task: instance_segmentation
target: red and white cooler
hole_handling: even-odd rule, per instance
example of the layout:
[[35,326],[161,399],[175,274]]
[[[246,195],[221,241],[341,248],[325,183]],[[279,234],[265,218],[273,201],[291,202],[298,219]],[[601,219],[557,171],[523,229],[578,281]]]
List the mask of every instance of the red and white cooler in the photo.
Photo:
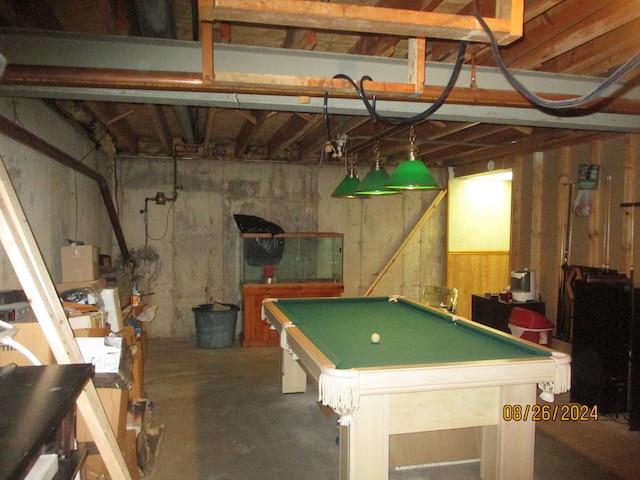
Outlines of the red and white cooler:
[[551,347],[552,332],[554,328],[554,324],[543,315],[537,312],[523,308],[517,307],[513,307],[509,316],[508,325],[512,335],[547,347]]

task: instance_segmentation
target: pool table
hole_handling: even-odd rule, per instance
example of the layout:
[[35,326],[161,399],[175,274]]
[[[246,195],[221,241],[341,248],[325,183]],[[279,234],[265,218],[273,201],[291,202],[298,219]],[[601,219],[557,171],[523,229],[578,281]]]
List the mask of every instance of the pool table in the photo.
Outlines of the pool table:
[[[553,394],[568,391],[570,382],[570,356],[531,343],[451,314],[399,296],[385,297],[282,299],[266,299],[263,303],[263,318],[280,332],[282,380],[283,392],[305,391],[307,374],[318,383],[319,401],[331,407],[340,417],[340,479],[365,480],[387,479],[389,471],[389,435],[482,426],[480,477],[484,479],[524,480],[533,478],[535,423],[529,413],[527,420],[505,419],[505,413],[536,404],[537,386],[541,387],[547,400],[553,400]],[[380,342],[372,343],[372,333],[379,333]]]

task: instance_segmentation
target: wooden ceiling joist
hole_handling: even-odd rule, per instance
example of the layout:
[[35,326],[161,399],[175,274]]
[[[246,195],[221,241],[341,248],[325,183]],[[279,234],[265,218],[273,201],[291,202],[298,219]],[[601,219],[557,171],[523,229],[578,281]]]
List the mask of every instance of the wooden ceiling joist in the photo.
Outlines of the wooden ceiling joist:
[[215,120],[216,115],[219,109],[215,108],[208,108],[207,111],[206,121],[205,132],[203,143],[203,151],[205,155],[208,154],[210,145],[211,145],[213,136],[213,128]]
[[[186,136],[185,125],[168,106],[186,107],[197,116],[203,139],[185,140],[198,155],[226,155],[235,145],[237,158],[251,161],[261,158],[299,162],[336,161],[325,153],[326,142],[339,134],[349,134],[349,152],[369,161],[376,143],[390,164],[405,156],[409,133],[402,119],[415,119],[442,93],[462,40],[470,40],[459,80],[442,107],[426,122],[413,120],[423,162],[454,167],[511,151],[538,151],[542,146],[583,140],[581,132],[637,132],[640,108],[639,69],[627,74],[620,85],[607,90],[604,98],[571,114],[554,115],[540,110],[511,87],[497,68],[487,38],[472,14],[480,12],[499,39],[501,56],[518,79],[539,96],[551,100],[566,100],[588,92],[637,52],[636,33],[640,27],[640,11],[634,7],[638,0],[330,0],[198,0],[199,15],[193,12],[193,0],[173,0],[178,23],[178,42],[141,40],[134,9],[125,1],[35,0],[24,7],[14,0],[0,14],[8,27],[0,28],[0,50],[7,59],[0,94],[48,99],[98,139],[112,139],[118,151],[142,155],[186,147],[178,138]],[[357,82],[368,75],[374,80],[363,82],[367,98],[376,101],[376,112],[385,119],[372,121],[351,83],[335,76],[342,72]],[[214,123],[216,112],[227,109],[242,117]],[[271,122],[268,117],[278,112],[283,117]],[[319,119],[328,112],[327,126]],[[145,58],[144,69],[135,59]],[[157,123],[164,117],[165,128]]]
[[312,50],[316,45],[316,33],[314,30],[291,28],[289,28],[283,43],[283,48],[297,49],[302,50]]
[[[199,0],[199,19],[206,22],[223,21],[254,24],[286,26],[319,30],[340,31],[366,33],[374,32],[384,35],[394,35],[402,37],[424,37],[487,42],[487,35],[474,18],[470,16],[382,7],[318,2],[302,2],[298,0],[276,0],[247,2],[242,0]],[[521,37],[523,21],[524,0],[496,0],[496,17],[486,19],[499,44],[506,45]]]
[[246,115],[246,119],[241,128],[236,140],[235,151],[235,157],[242,157],[253,138],[260,129],[268,117],[268,111],[255,111],[250,117]]
[[565,0],[533,0],[528,2],[525,10],[524,19],[525,23],[537,17],[546,13],[546,12],[560,3]]
[[165,154],[171,155],[173,151],[172,141],[169,126],[160,106],[156,105],[147,105],[147,110],[151,120],[155,133],[155,134],[159,141]]
[[289,119],[271,138],[268,143],[268,158],[272,160],[277,158],[285,149],[295,142],[309,130],[322,120],[322,115],[314,115],[310,120],[299,115],[292,115]]
[[332,138],[339,134],[345,134],[349,137],[357,131],[359,131],[359,127],[374,125],[370,121],[368,117],[333,117],[327,120],[327,126],[324,121],[315,123],[313,127],[305,131],[305,134],[298,139],[300,146],[299,158],[306,158],[312,157],[317,158],[321,157],[321,151],[328,141],[327,134]]
[[[505,57],[513,68],[522,68],[527,69],[555,58],[569,51],[579,48],[595,38],[599,37],[614,28],[620,27],[632,20],[640,18],[640,10],[636,4],[627,0],[620,0],[607,4],[603,4],[602,8],[606,8],[608,12],[606,23],[602,21],[603,17],[601,9],[594,8],[592,12],[582,6],[579,10],[573,9],[566,11],[567,25],[554,24],[551,30],[554,30],[552,43],[548,41],[550,37],[548,28],[543,28],[539,33],[540,37],[540,44],[537,48],[519,52],[520,58],[517,60],[507,53]],[[571,25],[575,26],[568,30]]]
[[[529,137],[509,145],[498,146],[474,150],[469,150],[460,155],[456,155],[456,165],[462,165],[476,163],[507,156],[513,157],[514,155],[531,152],[543,145],[548,149],[552,149],[564,145],[592,140],[597,137],[604,137],[611,136],[613,133],[607,133],[587,131],[582,131],[562,132],[554,129],[550,129],[538,135]],[[447,162],[448,158],[441,158],[441,161]]]
[[408,53],[409,69],[408,83],[414,84],[414,91],[416,94],[420,94],[424,91],[425,77],[426,53],[426,38],[413,38],[409,40],[409,51]]
[[113,122],[111,121],[119,115],[112,105],[101,102],[95,102],[89,101],[83,103],[86,108],[91,111],[93,116],[101,122],[104,126],[113,136],[120,147],[122,151],[135,152],[137,149],[137,138],[127,122],[123,121]]

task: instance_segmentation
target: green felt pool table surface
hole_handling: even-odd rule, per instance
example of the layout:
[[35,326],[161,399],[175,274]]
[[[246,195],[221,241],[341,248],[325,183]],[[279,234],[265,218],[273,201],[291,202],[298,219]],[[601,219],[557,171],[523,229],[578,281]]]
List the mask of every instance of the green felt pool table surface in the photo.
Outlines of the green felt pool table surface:
[[[277,300],[277,306],[292,323],[340,369],[499,360],[551,356],[550,350],[517,340],[510,336],[459,318],[446,312],[433,309],[399,298],[395,301],[389,301],[389,297],[361,297],[357,298],[283,299]],[[377,345],[370,341],[373,332],[380,334],[380,341]]]

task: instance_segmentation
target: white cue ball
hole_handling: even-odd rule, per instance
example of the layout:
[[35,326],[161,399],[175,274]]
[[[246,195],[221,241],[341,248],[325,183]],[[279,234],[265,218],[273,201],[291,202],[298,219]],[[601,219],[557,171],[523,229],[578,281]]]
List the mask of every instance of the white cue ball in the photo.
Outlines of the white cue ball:
[[380,341],[380,335],[377,333],[372,333],[371,338],[371,343],[378,344]]

